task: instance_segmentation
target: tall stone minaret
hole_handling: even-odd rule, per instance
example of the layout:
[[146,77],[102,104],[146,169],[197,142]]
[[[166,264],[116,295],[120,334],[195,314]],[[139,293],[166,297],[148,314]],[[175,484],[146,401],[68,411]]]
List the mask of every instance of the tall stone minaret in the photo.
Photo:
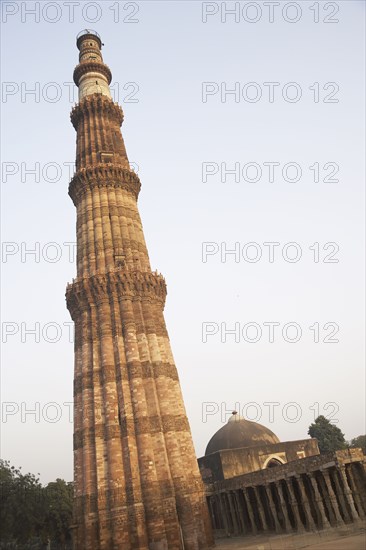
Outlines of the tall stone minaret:
[[163,315],[166,287],[163,277],[151,269],[137,204],[140,185],[139,177],[131,170],[120,129],[123,119],[122,109],[112,100],[110,92],[111,72],[101,56],[102,41],[96,32],[87,30],[78,35],[79,62],[74,72],[74,80],[79,89],[79,103],[72,109],[71,120],[77,134],[76,172],[70,183],[69,192],[77,211],[77,278],[66,288],[67,306],[75,323],[74,428],[74,474],[75,492],[74,519],[75,549],[80,550],[192,550],[209,548],[212,543],[208,512],[178,378]]

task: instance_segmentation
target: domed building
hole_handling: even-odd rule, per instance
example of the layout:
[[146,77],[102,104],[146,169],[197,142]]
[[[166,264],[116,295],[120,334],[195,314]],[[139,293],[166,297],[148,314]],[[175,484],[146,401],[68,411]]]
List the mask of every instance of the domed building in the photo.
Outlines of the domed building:
[[255,422],[246,420],[234,411],[227,424],[217,431],[208,443],[205,454],[208,455],[221,450],[233,449],[247,447],[257,446],[263,444],[275,444],[280,443],[279,438],[270,430],[262,425]]
[[319,454],[317,439],[306,439],[297,441],[283,442],[268,428],[258,423],[247,420],[240,415],[234,410],[227,423],[216,432],[210,440],[207,446],[204,457],[198,459],[202,477],[204,481],[209,482],[227,479],[240,475],[285,464],[288,462]]
[[244,419],[235,410],[228,422],[215,433],[208,443],[204,456],[198,459],[201,475],[203,479],[215,537],[254,535],[265,533],[282,533],[312,531],[359,523],[366,515],[366,482],[362,449],[349,449],[320,455],[316,438],[283,442],[266,426]]

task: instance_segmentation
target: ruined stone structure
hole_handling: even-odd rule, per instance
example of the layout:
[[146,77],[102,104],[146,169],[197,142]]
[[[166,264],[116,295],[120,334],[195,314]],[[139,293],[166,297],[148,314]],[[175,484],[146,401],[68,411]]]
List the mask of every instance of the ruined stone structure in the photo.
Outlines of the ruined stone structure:
[[229,536],[312,531],[354,524],[359,525],[366,518],[366,479],[362,449],[353,449],[320,455],[316,440],[312,439],[280,443],[275,435],[268,429],[255,423],[241,419],[237,422],[234,417],[213,436],[207,447],[206,455],[199,459],[201,473],[204,480],[215,536]]
[[139,177],[131,170],[120,129],[123,119],[122,109],[112,100],[110,92],[111,73],[101,54],[102,42],[97,32],[86,30],[78,35],[79,63],[74,70],[74,80],[79,89],[79,102],[71,112],[71,121],[77,133],[76,172],[70,183],[69,193],[76,208],[77,220],[77,276],[67,288],[67,305],[75,325],[74,430],[74,478],[75,492],[74,515],[75,549],[80,550],[204,550],[212,545],[211,528],[202,480],[200,475],[163,315],[166,292],[165,279],[151,269],[137,204],[140,185]]

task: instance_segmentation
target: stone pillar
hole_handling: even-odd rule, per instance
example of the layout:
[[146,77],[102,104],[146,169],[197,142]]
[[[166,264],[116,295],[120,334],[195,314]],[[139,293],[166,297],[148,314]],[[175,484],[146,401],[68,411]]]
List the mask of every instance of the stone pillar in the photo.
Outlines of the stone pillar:
[[223,515],[222,508],[220,501],[219,495],[215,493],[214,497],[215,505],[215,509],[218,515],[217,528],[220,529],[225,529],[225,523]]
[[273,498],[271,490],[270,484],[267,485],[265,485],[265,488],[266,492],[269,502],[271,513],[274,521],[276,534],[282,532],[282,529],[280,523],[278,519],[276,508]]
[[245,534],[247,530],[246,528],[244,516],[244,511],[242,503],[240,497],[239,491],[234,491],[234,494],[233,492],[235,506],[238,512],[239,525],[241,533]]
[[224,494],[220,492],[217,496],[219,503],[221,511],[221,515],[223,519],[224,528],[227,535],[231,534],[230,533],[230,529],[229,529],[227,513],[226,507],[224,499]]
[[357,485],[352,468],[352,463],[348,469],[347,468],[348,472],[350,485],[355,502],[357,507],[358,513],[361,518],[365,518],[365,512],[363,508],[362,500],[359,493]]
[[330,497],[328,493],[327,486],[325,482],[324,476],[323,476],[321,471],[319,471],[319,475],[320,474],[318,479],[321,492],[323,496],[323,501],[325,504],[328,513],[329,519],[331,526],[335,526],[337,522],[336,518],[331,502]]
[[302,502],[303,507],[306,519],[307,526],[309,530],[316,530],[316,526],[312,516],[311,509],[309,501],[304,484],[302,477],[300,475],[296,476],[296,477],[300,490]]
[[228,501],[229,505],[229,508],[232,520],[234,535],[238,535],[240,531],[239,530],[239,525],[238,525],[236,513],[235,506],[233,499],[233,495],[231,491],[230,490],[227,494]]
[[339,525],[343,525],[344,523],[343,519],[340,513],[336,496],[333,490],[328,469],[323,469],[322,472],[327,488],[329,495],[331,503],[336,519],[337,524]]
[[208,506],[211,519],[211,521],[213,529],[217,529],[215,513],[214,512],[214,507],[213,503],[214,499],[214,496],[209,496],[208,499]]
[[282,486],[280,481],[275,481],[275,483],[279,497],[283,514],[286,532],[288,532],[292,531],[292,527],[288,514],[287,507],[284,495]]
[[353,477],[355,481],[358,488],[359,494],[363,504],[364,510],[366,514],[366,464],[358,463],[354,464],[350,464],[350,469],[352,469]]
[[296,498],[291,480],[292,479],[288,479],[286,480],[288,489],[290,494],[290,502],[295,517],[296,527],[297,531],[301,533],[305,531],[301,518],[299,511],[298,503]]
[[251,525],[251,529],[253,534],[256,535],[258,531],[253,511],[248,493],[248,491],[246,487],[243,488],[243,493],[246,504]]
[[351,513],[351,517],[353,521],[357,521],[359,520],[359,516],[355,507],[351,489],[348,483],[347,475],[346,472],[345,467],[344,465],[339,467],[339,470],[344,487],[345,497],[348,503]]
[[309,474],[309,478],[313,488],[315,496],[316,510],[317,510],[319,523],[325,530],[331,527],[327,517],[322,497],[319,491],[319,489],[314,475],[311,471]]
[[334,481],[336,490],[336,494],[339,500],[341,513],[345,521],[352,521],[352,515],[351,517],[349,511],[345,497],[345,491],[341,485],[338,475],[337,469],[331,469],[333,470],[329,472],[331,476]]
[[254,490],[258,508],[258,510],[263,528],[264,531],[267,531],[269,528],[267,524],[267,523],[263,506],[262,502],[260,498],[259,487],[255,486],[253,488]]

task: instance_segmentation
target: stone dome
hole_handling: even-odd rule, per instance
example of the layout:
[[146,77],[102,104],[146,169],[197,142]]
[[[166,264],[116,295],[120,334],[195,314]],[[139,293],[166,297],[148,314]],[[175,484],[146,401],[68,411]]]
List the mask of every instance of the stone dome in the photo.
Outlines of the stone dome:
[[240,416],[234,411],[227,424],[218,430],[209,441],[205,452],[205,456],[221,450],[234,449],[245,447],[251,447],[261,445],[265,445],[276,444],[280,442],[277,436],[270,430],[264,426],[255,422],[247,420]]

